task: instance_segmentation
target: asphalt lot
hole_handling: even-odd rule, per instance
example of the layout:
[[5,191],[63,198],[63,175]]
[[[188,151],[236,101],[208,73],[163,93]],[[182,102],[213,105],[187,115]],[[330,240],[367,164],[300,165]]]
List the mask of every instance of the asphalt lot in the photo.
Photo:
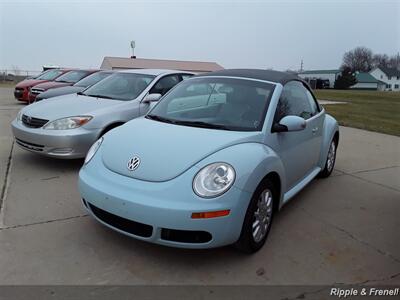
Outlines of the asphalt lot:
[[314,181],[291,201],[276,217],[267,243],[261,251],[251,256],[244,255],[229,247],[209,250],[183,250],[154,245],[132,239],[107,229],[86,215],[81,204],[76,182],[78,170],[83,161],[64,161],[40,157],[14,146],[9,124],[23,104],[18,104],[13,98],[11,88],[0,88],[0,191],[3,189],[0,222],[0,284],[220,284],[238,285],[243,284],[271,285],[278,284],[323,284],[346,283],[400,284],[400,138],[356,129],[342,127],[336,169],[331,178]]

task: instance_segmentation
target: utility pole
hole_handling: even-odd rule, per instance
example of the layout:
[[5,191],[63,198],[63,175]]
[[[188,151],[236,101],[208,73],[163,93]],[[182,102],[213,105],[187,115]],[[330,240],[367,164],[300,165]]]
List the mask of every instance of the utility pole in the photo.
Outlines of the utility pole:
[[303,59],[301,59],[300,73],[301,72],[303,71]]

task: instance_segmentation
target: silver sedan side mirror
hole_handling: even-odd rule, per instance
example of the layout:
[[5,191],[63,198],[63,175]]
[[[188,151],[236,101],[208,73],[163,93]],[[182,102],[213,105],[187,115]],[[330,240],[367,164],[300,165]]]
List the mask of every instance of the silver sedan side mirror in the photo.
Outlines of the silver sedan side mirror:
[[143,98],[143,103],[149,103],[158,101],[160,99],[162,95],[158,93],[154,93],[146,95],[144,99]]
[[280,120],[279,124],[274,124],[272,128],[273,133],[274,132],[283,132],[300,131],[305,129],[306,127],[306,120],[298,116],[291,115],[287,116],[286,116]]

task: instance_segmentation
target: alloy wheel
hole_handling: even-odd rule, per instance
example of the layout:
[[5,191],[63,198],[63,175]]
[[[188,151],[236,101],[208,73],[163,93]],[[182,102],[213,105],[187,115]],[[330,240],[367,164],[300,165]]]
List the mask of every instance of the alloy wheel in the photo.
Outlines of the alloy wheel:
[[272,193],[268,188],[261,193],[257,203],[257,208],[254,214],[253,218],[252,231],[253,238],[255,242],[259,242],[266,236],[269,227],[271,223],[273,208],[273,202]]

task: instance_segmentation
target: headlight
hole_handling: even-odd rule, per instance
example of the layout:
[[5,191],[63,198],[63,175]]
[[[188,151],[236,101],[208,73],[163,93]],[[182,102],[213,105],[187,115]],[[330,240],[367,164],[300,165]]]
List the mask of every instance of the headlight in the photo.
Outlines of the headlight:
[[22,116],[23,114],[21,109],[18,113],[16,119],[17,117],[17,121],[21,121],[22,120]]
[[92,118],[91,116],[78,116],[74,117],[71,117],[59,119],[51,122],[44,126],[43,129],[59,130],[74,129],[79,127],[89,122]]
[[214,163],[208,165],[199,171],[196,175],[193,181],[193,189],[196,194],[201,197],[205,198],[209,198],[216,197],[222,194],[228,190],[232,186],[235,179],[235,172],[234,168],[230,165],[222,162]]
[[84,164],[87,164],[93,157],[94,156],[101,145],[103,141],[104,138],[102,137],[96,141],[90,148],[87,154],[85,159]]

